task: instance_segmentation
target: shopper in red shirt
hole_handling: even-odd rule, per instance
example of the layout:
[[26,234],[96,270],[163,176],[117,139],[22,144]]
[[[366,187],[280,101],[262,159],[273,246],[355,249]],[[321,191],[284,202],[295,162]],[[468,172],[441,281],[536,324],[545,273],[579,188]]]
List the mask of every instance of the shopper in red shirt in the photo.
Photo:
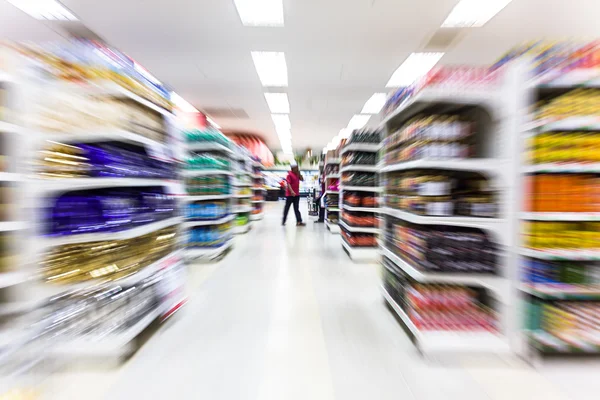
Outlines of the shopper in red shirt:
[[286,202],[283,216],[282,225],[285,225],[290,206],[293,204],[297,223],[296,226],[306,226],[302,221],[302,217],[299,208],[300,195],[299,190],[299,185],[303,178],[296,163],[292,162],[290,165],[291,169],[286,178]]

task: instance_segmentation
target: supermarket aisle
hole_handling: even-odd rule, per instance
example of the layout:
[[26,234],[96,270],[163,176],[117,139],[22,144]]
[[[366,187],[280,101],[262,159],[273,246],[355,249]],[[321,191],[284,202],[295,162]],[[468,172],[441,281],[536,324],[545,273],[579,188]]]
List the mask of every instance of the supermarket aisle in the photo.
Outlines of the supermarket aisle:
[[370,398],[383,400],[442,399],[478,400],[487,399],[562,399],[557,388],[551,382],[522,364],[470,357],[427,363],[418,354],[383,302],[380,293],[377,267],[373,265],[354,265],[342,251],[338,236],[330,235],[324,226],[308,222],[308,227],[280,226],[280,205],[269,205],[264,220],[255,224],[252,233],[237,239],[234,251],[216,266],[199,266],[208,277],[194,292],[187,307],[177,318],[154,335],[131,361],[114,374],[79,386],[86,398],[133,399],[192,399],[323,400],[338,399],[349,400]]

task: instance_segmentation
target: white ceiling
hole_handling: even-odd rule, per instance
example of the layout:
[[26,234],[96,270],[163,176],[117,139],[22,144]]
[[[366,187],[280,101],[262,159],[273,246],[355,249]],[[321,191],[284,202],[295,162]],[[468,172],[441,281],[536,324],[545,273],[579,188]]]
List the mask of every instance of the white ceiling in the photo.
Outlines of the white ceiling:
[[[250,119],[215,119],[225,129],[238,129],[260,133],[274,150],[279,144],[261,86],[250,55],[250,50],[285,51],[290,84],[287,90],[290,99],[293,144],[296,149],[323,148],[348,122],[353,114],[359,113],[366,100],[375,92],[386,92],[385,85],[393,72],[412,51],[419,51],[459,0],[284,0],[285,28],[243,28],[232,0],[63,0],[65,4],[92,30],[135,59],[197,108],[231,107],[245,110]],[[540,37],[558,38],[577,36],[600,37],[597,0],[514,0],[483,28],[470,29],[458,44],[452,47],[442,59],[441,64],[483,64],[492,62],[513,45]],[[51,40],[61,37],[45,24],[31,18],[4,1],[0,0],[0,39],[31,40]],[[373,116],[370,124],[375,125],[379,117]]]

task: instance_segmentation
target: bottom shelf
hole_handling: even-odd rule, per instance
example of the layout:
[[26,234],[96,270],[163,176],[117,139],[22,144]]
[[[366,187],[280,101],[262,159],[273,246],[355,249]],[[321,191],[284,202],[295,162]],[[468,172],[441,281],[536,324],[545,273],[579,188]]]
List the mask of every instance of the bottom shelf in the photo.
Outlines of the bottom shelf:
[[567,341],[553,335],[544,331],[534,331],[528,333],[529,338],[534,347],[541,352],[548,353],[577,354],[595,354],[600,353],[600,345],[595,344],[593,343],[585,342],[574,337]]
[[327,227],[332,234],[339,234],[341,230],[338,224],[335,224],[328,221],[325,221],[325,223]]
[[414,324],[403,310],[382,286],[383,296],[387,302],[396,313],[413,336],[417,346],[423,353],[446,352],[469,353],[467,352],[480,353],[505,353],[510,352],[510,347],[506,338],[500,335],[489,332],[482,331],[476,332],[454,331],[420,331]]
[[253,214],[250,216],[250,220],[253,221],[255,221],[262,220],[264,216],[264,213],[262,212],[258,214]]
[[215,258],[219,256],[232,246],[232,241],[231,239],[219,247],[211,248],[195,248],[185,249],[184,253],[186,259],[206,258],[211,259]]
[[379,254],[378,247],[353,247],[342,238],[342,245],[352,260],[361,261],[377,261]]
[[50,351],[54,356],[63,357],[108,357],[113,358],[124,356],[132,352],[134,348],[132,341],[153,322],[163,314],[164,308],[160,306],[150,312],[135,324],[125,331],[114,335],[110,335],[98,340],[89,340],[79,339],[71,340],[66,343],[57,345]]
[[232,230],[233,234],[244,234],[250,231],[251,229],[251,225],[250,223],[246,223],[246,224],[239,226],[234,226]]

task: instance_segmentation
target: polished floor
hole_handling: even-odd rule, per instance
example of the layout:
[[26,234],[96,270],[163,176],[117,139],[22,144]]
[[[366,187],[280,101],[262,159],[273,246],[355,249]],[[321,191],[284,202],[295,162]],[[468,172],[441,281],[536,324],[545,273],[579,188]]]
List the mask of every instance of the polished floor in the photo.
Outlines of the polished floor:
[[[308,400],[435,400],[516,400],[595,399],[600,391],[596,364],[573,369],[573,365],[551,364],[535,369],[518,359],[475,356],[457,356],[440,359],[425,359],[417,352],[399,324],[384,304],[379,287],[379,270],[377,265],[353,264],[341,247],[339,235],[331,235],[324,225],[307,220],[307,227],[296,227],[292,218],[284,228],[280,223],[282,204],[268,204],[265,219],[255,223],[252,232],[237,238],[232,252],[216,264],[191,266],[190,298],[186,307],[151,337],[127,363],[111,371],[70,371],[54,384],[54,399],[113,399]],[[306,219],[306,204],[302,203],[302,210]]]

